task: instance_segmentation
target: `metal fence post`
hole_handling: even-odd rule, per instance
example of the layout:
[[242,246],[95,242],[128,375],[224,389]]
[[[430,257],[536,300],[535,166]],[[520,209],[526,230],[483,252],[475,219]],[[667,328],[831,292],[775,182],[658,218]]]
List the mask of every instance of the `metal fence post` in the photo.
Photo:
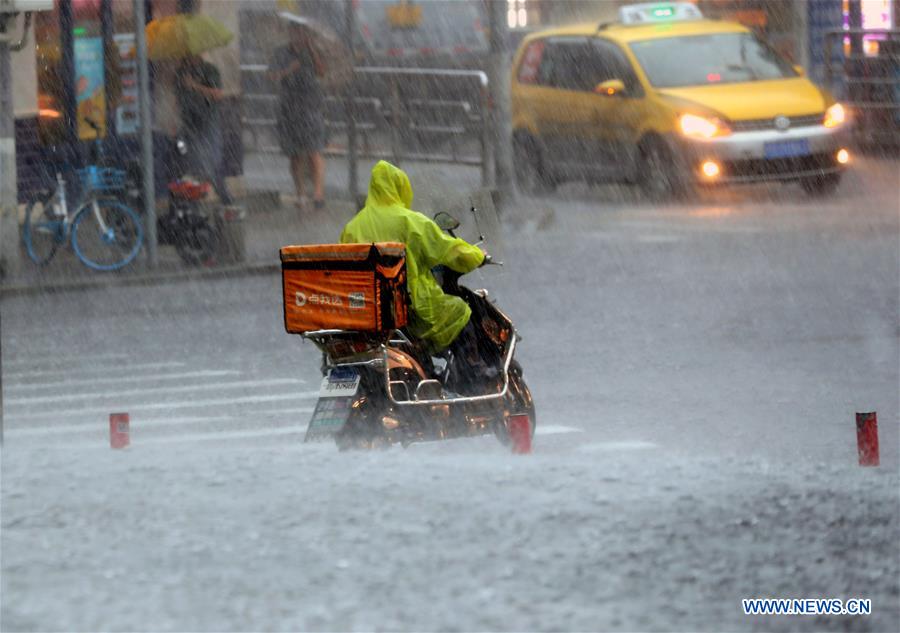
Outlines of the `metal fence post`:
[[[10,48],[7,41],[0,39],[0,277],[17,272],[19,265],[18,246],[19,236],[18,203],[15,133],[15,125],[12,90],[12,74],[10,60]],[[0,36],[5,35],[5,29],[0,29]]]
[[345,101],[345,113],[347,126],[348,144],[348,171],[349,193],[355,205],[359,197],[358,186],[358,178],[356,114],[355,102],[356,98],[355,53],[355,34],[356,30],[354,0],[345,0],[345,21],[347,44],[351,67],[351,78],[349,84],[346,88]]
[[491,166],[493,163],[492,158],[493,154],[490,150],[490,136],[491,132],[490,117],[489,88],[484,85],[481,90],[481,101],[480,105],[481,115],[481,131],[479,140],[481,152],[481,183],[482,187],[488,187],[491,181]]
[[157,241],[154,173],[148,63],[145,31],[146,19],[144,0],[133,0],[135,36],[139,82],[139,103],[141,151],[145,229],[149,266],[154,269],[158,264],[157,252]]
[[392,117],[391,136],[392,154],[395,165],[400,166],[401,160],[400,154],[401,154],[399,133],[400,131],[400,110],[401,106],[399,88],[399,83],[396,76],[392,76],[391,81],[391,111]]
[[507,57],[508,36],[507,15],[507,4],[496,1],[486,0],[489,23],[490,64],[491,116],[492,138],[495,172],[494,184],[500,194],[503,204],[514,202],[517,194],[513,165],[510,84],[509,74],[510,62]]

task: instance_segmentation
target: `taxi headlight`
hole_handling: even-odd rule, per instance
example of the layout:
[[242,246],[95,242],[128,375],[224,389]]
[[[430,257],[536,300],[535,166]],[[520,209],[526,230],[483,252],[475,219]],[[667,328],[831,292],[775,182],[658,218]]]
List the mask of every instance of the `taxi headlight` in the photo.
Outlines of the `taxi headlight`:
[[823,125],[827,128],[834,128],[844,123],[846,119],[846,112],[841,103],[835,103],[826,110],[823,120]]
[[726,124],[717,119],[704,117],[692,114],[683,114],[679,120],[679,126],[682,134],[689,137],[707,139],[720,136],[725,136],[731,133],[731,131]]

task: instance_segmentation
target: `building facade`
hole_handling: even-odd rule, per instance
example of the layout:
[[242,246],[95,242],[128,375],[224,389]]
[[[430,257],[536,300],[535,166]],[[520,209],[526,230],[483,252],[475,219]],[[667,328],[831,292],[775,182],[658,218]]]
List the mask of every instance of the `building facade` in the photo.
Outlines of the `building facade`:
[[[66,161],[74,165],[89,157],[90,146],[96,135],[87,120],[98,122],[107,155],[124,166],[138,155],[138,90],[133,3],[129,0],[55,0],[53,11],[35,13],[33,29],[26,48],[15,54],[13,79],[15,100],[17,165],[20,200],[25,200],[50,177],[57,162]],[[232,176],[241,172],[239,39],[237,3],[226,0],[145,0],[145,12],[148,20],[178,13],[198,12],[213,16],[235,34],[228,46],[208,53],[204,56],[219,68],[228,98],[222,107],[222,124],[225,132],[227,173]],[[166,138],[177,134],[180,124],[175,96],[176,61],[151,63],[152,119],[155,145],[163,146]],[[165,165],[159,165],[157,189],[164,189]]]

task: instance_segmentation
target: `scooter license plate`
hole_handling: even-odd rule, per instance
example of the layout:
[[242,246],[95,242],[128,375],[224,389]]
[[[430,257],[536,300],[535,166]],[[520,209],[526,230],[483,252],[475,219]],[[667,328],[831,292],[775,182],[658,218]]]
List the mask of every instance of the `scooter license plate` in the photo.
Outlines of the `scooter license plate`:
[[328,374],[324,377],[320,387],[319,398],[355,396],[360,382],[360,375],[357,369],[353,367],[337,367],[329,370]]
[[360,374],[353,368],[333,368],[323,379],[319,393],[319,398],[307,429],[304,442],[328,440],[341,431],[346,423],[352,410],[352,405],[360,384]]

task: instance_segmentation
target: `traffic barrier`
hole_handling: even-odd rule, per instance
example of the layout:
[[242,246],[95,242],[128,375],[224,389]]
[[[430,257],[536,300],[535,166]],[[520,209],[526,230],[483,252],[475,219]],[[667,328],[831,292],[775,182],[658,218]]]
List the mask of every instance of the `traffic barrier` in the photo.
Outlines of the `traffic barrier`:
[[859,466],[879,466],[880,461],[879,456],[879,450],[877,424],[877,416],[876,412],[869,412],[865,413],[856,413],[856,422]]
[[129,413],[113,413],[109,415],[110,435],[110,447],[114,449],[122,449],[128,447],[130,443]]
[[516,454],[526,454],[531,453],[532,449],[531,426],[529,416],[524,414],[508,416],[507,425],[511,446],[512,452]]

